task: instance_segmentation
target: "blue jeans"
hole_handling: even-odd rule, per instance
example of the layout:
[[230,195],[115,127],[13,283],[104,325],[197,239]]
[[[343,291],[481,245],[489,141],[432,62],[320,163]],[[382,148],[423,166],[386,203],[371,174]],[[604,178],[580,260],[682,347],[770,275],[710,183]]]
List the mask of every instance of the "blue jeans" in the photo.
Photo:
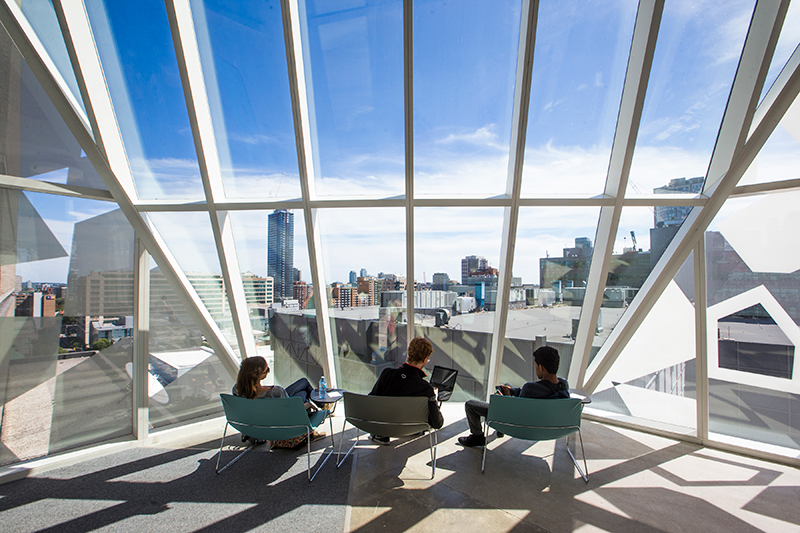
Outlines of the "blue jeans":
[[288,397],[297,397],[302,398],[304,402],[308,402],[311,394],[314,389],[310,383],[306,378],[302,378],[285,388]]

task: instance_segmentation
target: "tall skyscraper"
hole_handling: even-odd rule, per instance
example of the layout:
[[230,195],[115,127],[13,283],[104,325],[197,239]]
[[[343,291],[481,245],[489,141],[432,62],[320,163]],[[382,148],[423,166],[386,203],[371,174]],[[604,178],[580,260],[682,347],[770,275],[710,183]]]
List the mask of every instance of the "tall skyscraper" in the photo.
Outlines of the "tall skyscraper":
[[287,210],[275,210],[268,218],[268,248],[267,252],[268,274],[274,281],[274,292],[275,300],[292,299],[293,295],[294,270],[293,263],[293,256],[294,214]]
[[[680,226],[691,210],[692,206],[656,206],[654,209],[654,228],[674,226]],[[686,193],[695,194],[702,192],[705,177],[701,176],[688,179],[684,178],[671,179],[668,185],[654,189],[654,194]]]
[[350,271],[349,276],[349,283],[353,285],[355,285],[357,282],[357,273],[354,271]]

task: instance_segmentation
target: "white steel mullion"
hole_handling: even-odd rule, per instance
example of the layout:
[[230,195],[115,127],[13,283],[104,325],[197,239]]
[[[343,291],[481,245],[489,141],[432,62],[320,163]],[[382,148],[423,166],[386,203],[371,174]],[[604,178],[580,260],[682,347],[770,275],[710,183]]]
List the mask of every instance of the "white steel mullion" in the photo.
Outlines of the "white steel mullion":
[[301,7],[298,0],[281,0],[281,6],[289,82],[298,161],[299,178],[302,192],[303,211],[314,294],[316,321],[322,359],[321,363],[330,387],[338,387],[333,346],[327,290],[325,282],[324,268],[316,209],[310,203],[315,198],[314,189],[315,169],[313,143],[314,129],[306,83],[303,49],[303,37],[300,29],[301,19]]
[[188,113],[198,157],[198,162],[219,261],[235,330],[242,357],[256,356],[256,347],[251,324],[229,216],[227,212],[218,212],[215,203],[217,199],[224,199],[222,174],[208,98],[189,0],[165,0],[178,64],[181,75]]
[[663,0],[640,0],[634,30],[606,183],[605,195],[615,198],[615,205],[601,208],[587,283],[568,379],[575,387],[582,387],[602,302],[615,239],[622,210],[628,181],[628,176],[635,146],[664,4]]
[[[592,371],[583,388],[588,392],[593,392],[619,356],[622,350],[663,292],[727,199],[738,181],[756,156],[797,95],[800,84],[800,68],[795,70],[743,147],[731,155],[729,147],[721,147],[722,140],[736,143],[745,138],[750,127],[758,97],[761,91],[780,30],[788,2],[775,3],[759,2],[756,6],[721,126],[717,144],[708,170],[721,173],[722,178],[715,181],[709,189],[711,193],[707,203],[703,208],[695,207],[687,217],[629,307],[607,339],[592,365]],[[716,162],[717,158],[728,161],[726,166]]]
[[132,386],[132,409],[133,435],[139,440],[147,438],[149,431],[149,359],[150,355],[149,340],[150,268],[150,258],[142,241],[137,237],[135,241],[134,268],[134,330]]
[[508,171],[506,192],[513,203],[504,209],[504,220],[501,247],[499,276],[491,347],[488,371],[488,385],[485,392],[487,400],[494,391],[494,384],[499,382],[502,366],[508,314],[508,306],[514,259],[516,237],[518,226],[522,177],[528,119],[539,1],[535,0],[523,0],[522,7],[516,73]]
[[115,199],[137,235],[144,243],[172,287],[230,375],[235,377],[238,370],[238,361],[205,307],[173,258],[160,239],[136,210],[131,196],[133,179],[105,80],[86,11],[83,3],[54,3],[75,74],[91,121],[95,139],[91,137],[80,121],[32,49],[22,40],[16,44],[34,71],[65,122]]
[[41,193],[84,198],[102,201],[115,201],[111,193],[105,190],[79,186],[40,181],[35,179],[4,175],[0,173],[0,187]]
[[701,237],[694,249],[694,263],[693,267],[694,277],[695,340],[696,396],[697,437],[703,440],[708,439],[709,413],[708,382],[707,339],[707,330],[706,326],[707,314],[705,239]]
[[406,240],[405,244],[406,256],[406,288],[407,344],[415,337],[415,247],[414,156],[413,77],[413,0],[404,0],[403,5],[404,77],[404,135],[405,157],[405,198]]

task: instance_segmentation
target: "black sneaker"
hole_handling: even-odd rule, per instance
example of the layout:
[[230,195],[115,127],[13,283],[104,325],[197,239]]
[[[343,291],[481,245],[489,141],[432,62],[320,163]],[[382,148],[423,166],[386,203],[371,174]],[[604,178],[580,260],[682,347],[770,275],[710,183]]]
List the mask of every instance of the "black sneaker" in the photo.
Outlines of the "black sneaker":
[[458,444],[467,447],[481,447],[485,445],[486,439],[484,435],[470,435],[466,437],[458,437]]
[[497,431],[496,433],[496,437],[498,438],[502,438],[504,437],[504,433]]
[[381,445],[389,445],[390,443],[390,438],[385,436],[379,436],[372,434],[374,435],[370,435],[370,439],[371,441]]

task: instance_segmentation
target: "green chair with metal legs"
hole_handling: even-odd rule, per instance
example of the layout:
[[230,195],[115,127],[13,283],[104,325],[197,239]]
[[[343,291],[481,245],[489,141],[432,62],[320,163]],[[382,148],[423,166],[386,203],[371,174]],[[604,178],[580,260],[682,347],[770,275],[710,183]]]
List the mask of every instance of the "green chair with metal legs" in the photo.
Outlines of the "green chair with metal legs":
[[[582,410],[583,406],[580,399],[567,398],[559,399],[543,399],[521,398],[512,396],[492,395],[490,398],[488,414],[485,420],[485,429],[484,434],[488,434],[487,426],[512,437],[533,441],[554,440],[564,436],[567,440],[567,450],[582,478],[588,483],[588,471],[580,428]],[[569,447],[569,434],[578,433],[584,464],[584,470],[581,469]],[[484,446],[481,469],[484,473],[487,446]]]
[[308,478],[311,482],[333,452],[335,445],[332,421],[330,421],[331,450],[326,454],[322,463],[312,475],[310,462],[311,452],[311,437],[314,430],[328,418],[330,411],[320,410],[309,416],[304,406],[303,400],[297,397],[252,399],[226,394],[220,394],[227,421],[223,434],[217,460],[216,473],[220,473],[255,447],[251,445],[220,469],[219,465],[228,425],[254,439],[265,441],[275,441],[293,438],[305,433],[307,437]]

